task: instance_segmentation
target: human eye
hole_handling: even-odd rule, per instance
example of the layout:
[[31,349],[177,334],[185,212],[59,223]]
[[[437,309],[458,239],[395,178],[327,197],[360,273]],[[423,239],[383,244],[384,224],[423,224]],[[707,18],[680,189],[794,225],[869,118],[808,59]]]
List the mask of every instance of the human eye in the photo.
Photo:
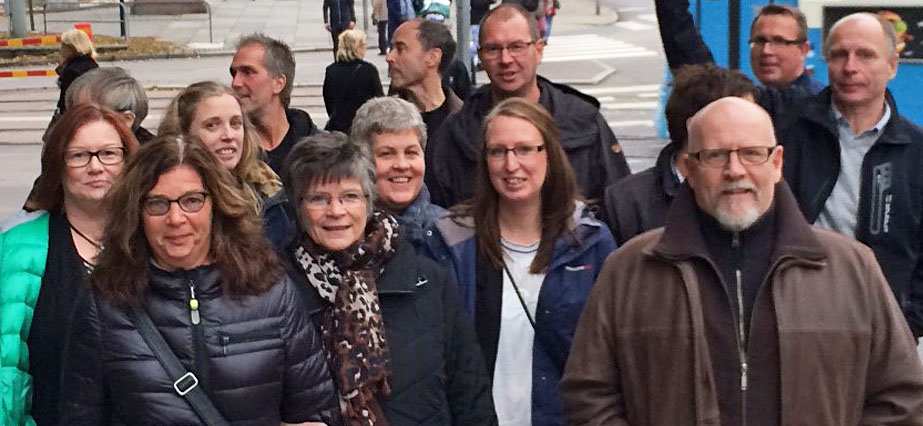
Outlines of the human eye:
[[506,148],[501,146],[492,146],[487,148],[487,156],[493,158],[497,158],[505,156],[506,152]]
[[525,157],[523,156],[528,156],[534,153],[535,151],[535,147],[531,146],[518,146],[514,148],[514,152],[516,156]]
[[714,164],[718,164],[723,163],[725,158],[727,158],[728,152],[727,150],[719,149],[708,149],[700,151],[700,157],[703,163]]
[[231,126],[235,128],[239,128],[243,125],[243,121],[242,120],[240,117],[234,117],[236,118],[232,118],[230,122]]
[[519,54],[520,53],[524,53],[528,46],[528,44],[523,42],[514,42],[509,45],[508,48],[511,52]]
[[147,198],[143,201],[142,207],[145,212],[152,215],[161,215],[166,213],[169,209],[169,201],[163,197],[156,196]]
[[187,193],[182,196],[178,201],[183,210],[190,212],[194,212],[199,210],[204,205],[205,199],[205,195],[202,193]]
[[117,161],[122,159],[123,155],[123,148],[105,148],[107,149],[100,150],[98,154],[101,160],[105,162],[110,161]]
[[860,59],[865,60],[869,60],[874,59],[878,56],[877,55],[873,50],[867,49],[862,49],[857,52],[857,55]]
[[90,159],[91,154],[89,151],[81,150],[76,150],[74,151],[68,151],[66,155],[66,159],[77,161],[82,161]]
[[358,192],[349,192],[341,194],[340,199],[342,203],[347,204],[357,204],[361,202],[363,198],[362,194]]
[[844,59],[847,55],[846,51],[841,49],[837,49],[835,50],[831,50],[828,55],[828,60],[840,60]]
[[754,162],[758,162],[765,158],[767,151],[766,147],[747,147],[739,150],[739,154],[745,161]]
[[494,45],[484,45],[486,46],[482,47],[482,51],[487,55],[492,56],[498,55],[499,53],[502,49],[502,47]]
[[412,158],[415,158],[421,155],[421,153],[419,149],[414,147],[415,148],[410,148],[405,151],[405,155]]
[[329,203],[330,196],[327,194],[315,193],[317,194],[310,194],[302,199],[310,206],[319,207],[325,206]]

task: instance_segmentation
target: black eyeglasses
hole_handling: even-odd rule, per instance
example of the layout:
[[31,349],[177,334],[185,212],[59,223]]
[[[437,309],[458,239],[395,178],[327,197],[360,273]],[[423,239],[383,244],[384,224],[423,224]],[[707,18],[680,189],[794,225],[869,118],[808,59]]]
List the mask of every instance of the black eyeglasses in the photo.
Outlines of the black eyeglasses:
[[505,46],[495,45],[489,45],[481,46],[478,50],[485,59],[496,59],[500,57],[504,49],[508,51],[511,56],[515,57],[519,57],[525,54],[530,46],[536,43],[535,39],[528,42],[516,41]]
[[508,148],[505,146],[498,145],[494,146],[486,147],[486,155],[488,160],[497,161],[505,159],[508,153],[511,152],[518,158],[528,158],[535,154],[544,150],[545,146],[543,145],[525,145]]
[[125,149],[122,147],[110,147],[95,151],[79,150],[67,150],[64,154],[64,161],[66,166],[74,168],[82,167],[87,165],[94,156],[99,160],[99,162],[105,165],[113,165],[120,164],[124,159]]
[[749,44],[751,48],[764,48],[767,44],[775,47],[798,46],[804,44],[806,40],[802,39],[797,39],[791,40],[779,37],[768,38],[762,37],[755,37],[749,40]]
[[204,206],[208,193],[204,192],[191,192],[184,194],[175,200],[160,196],[145,197],[142,202],[142,208],[145,213],[150,216],[161,216],[166,215],[169,211],[172,203],[177,203],[182,210],[188,213],[194,213],[200,211]]
[[732,150],[726,149],[703,149],[697,152],[687,154],[692,158],[704,166],[712,168],[721,168],[726,166],[730,162],[730,153],[737,153],[738,160],[745,165],[759,165],[765,163],[778,145],[769,147],[767,146],[760,146],[744,147]]

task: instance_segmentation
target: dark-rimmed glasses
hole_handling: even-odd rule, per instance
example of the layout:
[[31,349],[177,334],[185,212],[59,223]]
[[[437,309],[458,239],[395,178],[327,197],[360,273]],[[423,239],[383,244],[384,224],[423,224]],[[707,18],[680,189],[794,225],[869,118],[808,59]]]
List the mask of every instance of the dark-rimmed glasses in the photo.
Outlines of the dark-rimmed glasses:
[[160,196],[145,197],[142,201],[142,209],[148,216],[161,216],[166,215],[169,211],[172,203],[176,203],[184,212],[191,213],[196,213],[202,209],[209,194],[206,192],[203,191],[199,192],[189,192],[175,199],[171,199]]
[[518,158],[528,158],[544,150],[545,147],[543,143],[542,145],[523,145],[510,148],[501,145],[491,146],[486,148],[486,155],[488,160],[497,161],[505,159],[510,151]]
[[759,146],[743,147],[736,149],[703,149],[688,155],[702,165],[711,168],[721,168],[726,166],[730,162],[730,153],[736,153],[741,164],[746,165],[759,165],[765,163],[778,145],[773,146]]
[[528,42],[516,41],[505,46],[495,45],[487,45],[481,46],[478,50],[485,59],[489,59],[491,60],[499,58],[504,50],[507,50],[512,57],[519,57],[525,54],[530,46],[536,43],[536,40],[532,40]]
[[99,162],[105,165],[116,165],[121,163],[124,159],[125,149],[122,147],[111,147],[101,149],[96,151],[80,150],[67,150],[64,154],[64,162],[66,166],[73,168],[79,168],[87,165],[94,156],[99,160]]

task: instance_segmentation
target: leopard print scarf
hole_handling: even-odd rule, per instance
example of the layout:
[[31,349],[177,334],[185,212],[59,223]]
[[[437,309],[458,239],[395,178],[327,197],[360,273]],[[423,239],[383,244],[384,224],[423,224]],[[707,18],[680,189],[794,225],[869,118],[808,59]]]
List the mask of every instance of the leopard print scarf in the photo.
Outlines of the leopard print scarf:
[[334,379],[337,383],[342,411],[348,426],[388,426],[376,397],[391,393],[387,382],[389,361],[387,344],[376,287],[376,278],[382,273],[382,266],[394,256],[398,235],[398,226],[395,218],[376,210],[371,216],[365,230],[364,238],[342,251],[332,252],[320,247],[304,234],[295,256],[311,285],[332,308],[326,310],[324,321],[321,328],[329,362],[333,369]]

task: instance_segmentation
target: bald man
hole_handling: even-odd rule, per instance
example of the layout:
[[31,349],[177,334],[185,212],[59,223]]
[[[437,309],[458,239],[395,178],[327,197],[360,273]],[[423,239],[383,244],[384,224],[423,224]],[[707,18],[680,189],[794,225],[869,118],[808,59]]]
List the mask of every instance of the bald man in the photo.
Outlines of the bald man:
[[776,143],[770,116],[757,104],[734,96],[714,101],[688,120],[689,145],[678,165],[687,179],[671,205],[665,226],[632,239],[608,259],[583,310],[561,385],[567,424],[592,425],[763,425],[802,424],[816,426],[875,424],[923,425],[923,370],[916,354],[912,335],[871,251],[850,238],[808,225],[788,187],[781,179],[785,149]]

